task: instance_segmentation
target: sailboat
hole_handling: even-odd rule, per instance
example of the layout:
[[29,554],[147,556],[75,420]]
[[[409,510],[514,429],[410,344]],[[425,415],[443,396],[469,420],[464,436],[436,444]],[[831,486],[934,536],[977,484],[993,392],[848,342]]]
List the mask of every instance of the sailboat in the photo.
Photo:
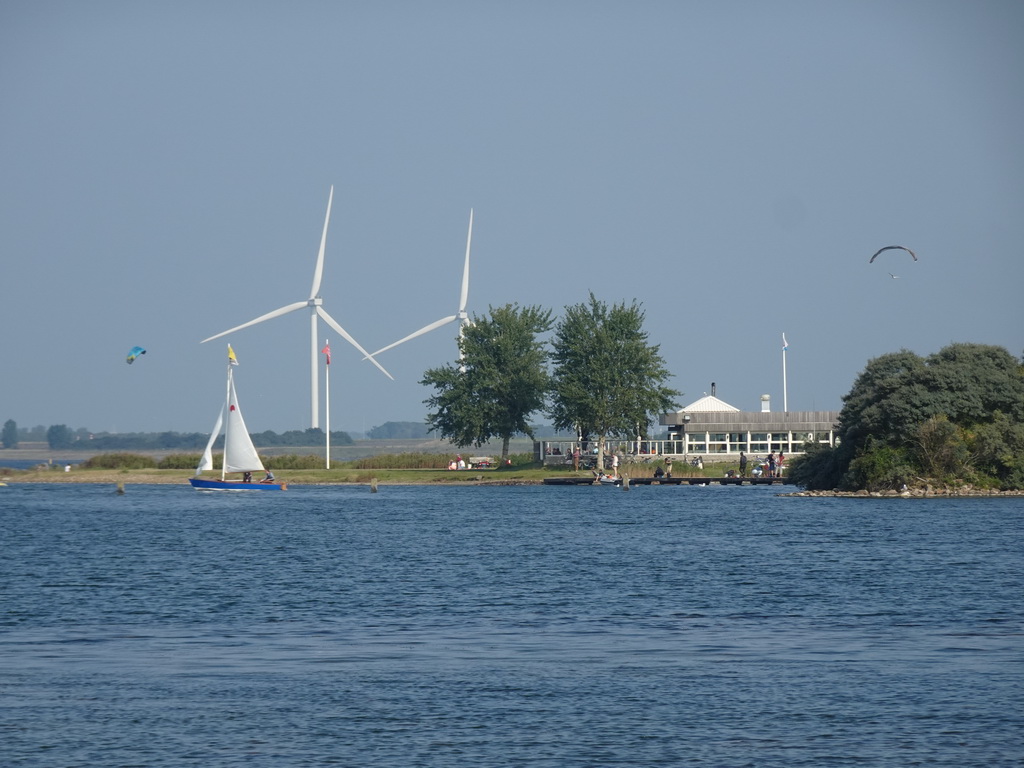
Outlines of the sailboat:
[[[202,490],[226,490],[249,491],[284,490],[288,487],[284,482],[240,480],[227,480],[227,473],[243,473],[248,479],[253,471],[266,472],[265,468],[253,444],[241,413],[233,379],[233,368],[239,364],[232,348],[228,345],[229,362],[227,372],[226,400],[219,414],[195,474],[189,481],[192,487]],[[220,480],[200,477],[201,472],[214,469],[212,451],[214,443],[221,433],[222,427],[225,438]]]

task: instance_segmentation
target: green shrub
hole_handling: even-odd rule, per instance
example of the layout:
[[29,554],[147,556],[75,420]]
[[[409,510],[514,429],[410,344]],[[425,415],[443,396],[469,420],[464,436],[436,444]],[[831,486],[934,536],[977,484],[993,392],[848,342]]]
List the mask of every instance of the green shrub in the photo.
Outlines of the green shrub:
[[[446,469],[453,456],[448,454],[428,453],[404,453],[402,454],[384,454],[355,460],[345,463],[345,466],[356,469]],[[468,453],[463,455],[468,458]]]
[[324,469],[325,463],[324,457],[314,454],[289,454],[280,456],[266,457],[262,457],[263,463],[267,469],[280,470],[293,470]]
[[794,484],[813,490],[830,490],[839,486],[842,474],[841,464],[835,449],[824,446],[815,446],[804,455],[794,457],[788,462],[787,475]]
[[99,454],[83,462],[81,466],[88,469],[153,469],[157,467],[156,461],[151,457],[137,454],[125,453]]
[[[260,456],[265,468],[276,470],[291,470],[324,469],[324,457],[314,454],[289,454],[277,456]],[[164,458],[157,466],[161,469],[193,469],[198,465],[201,458],[201,454],[172,454]],[[213,469],[218,470],[222,467],[223,454],[213,454]]]
[[[534,454],[530,451],[525,453],[521,453],[509,454],[509,466],[515,468],[521,468],[533,465],[541,466],[536,461]],[[498,464],[500,467],[500,457],[495,457]]]
[[950,422],[944,413],[930,418],[917,427],[914,454],[917,465],[926,477],[938,479],[956,478],[967,479],[973,475],[970,452],[966,439],[966,430]]
[[991,423],[976,425],[967,438],[971,448],[972,462],[978,473],[995,479],[999,487],[1005,490],[1024,488],[1024,423],[1018,423],[1003,413],[995,412]]
[[158,462],[157,468],[162,469],[180,470],[183,469],[194,469],[199,463],[201,459],[201,454],[170,454]]
[[843,479],[842,487],[849,489],[866,489],[870,491],[897,489],[914,480],[915,469],[905,449],[897,448],[882,444],[875,444],[866,449],[852,461],[846,474]]

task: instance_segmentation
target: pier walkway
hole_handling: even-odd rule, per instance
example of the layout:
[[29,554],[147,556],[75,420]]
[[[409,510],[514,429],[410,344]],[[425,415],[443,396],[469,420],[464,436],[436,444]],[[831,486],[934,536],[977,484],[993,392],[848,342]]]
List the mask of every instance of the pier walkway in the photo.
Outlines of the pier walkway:
[[[642,477],[628,478],[629,486],[646,485],[689,485],[704,486],[713,484],[726,485],[789,485],[793,482],[787,477],[702,477],[685,476],[681,477]],[[543,483],[549,485],[592,485],[598,482],[597,476],[583,476],[553,477],[543,478]],[[620,486],[624,478],[618,478],[615,484]]]

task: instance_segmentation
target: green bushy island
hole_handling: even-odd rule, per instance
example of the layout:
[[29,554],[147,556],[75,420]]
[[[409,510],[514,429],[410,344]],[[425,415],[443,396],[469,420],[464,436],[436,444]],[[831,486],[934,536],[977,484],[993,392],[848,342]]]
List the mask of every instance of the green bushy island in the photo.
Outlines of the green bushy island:
[[1024,488],[1024,364],[1003,348],[989,345],[957,343],[924,358],[906,350],[873,358],[856,380],[840,411],[836,446],[813,449],[792,461],[789,474],[794,483],[810,490],[826,490],[882,492],[941,487],[972,489],[979,491],[1019,491]]

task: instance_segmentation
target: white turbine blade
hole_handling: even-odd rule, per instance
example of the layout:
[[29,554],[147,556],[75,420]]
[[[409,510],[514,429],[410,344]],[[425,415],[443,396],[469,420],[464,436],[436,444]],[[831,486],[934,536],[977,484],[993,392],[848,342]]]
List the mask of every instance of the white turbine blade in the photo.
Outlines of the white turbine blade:
[[364,359],[377,356],[381,353],[412,339],[436,329],[446,324],[458,320],[457,316],[450,316],[436,321],[395,342],[384,347],[363,358]]
[[321,307],[317,305],[316,310],[317,314],[337,332],[364,355],[381,371],[390,379],[394,380],[394,377],[371,355]]
[[459,309],[460,313],[465,312],[468,299],[469,283],[469,272],[473,217],[473,209],[471,209],[469,222],[463,279],[462,282]]
[[309,298],[315,298],[319,293],[322,277],[327,233],[330,217],[333,198],[333,184],[330,189],[329,198],[318,256],[311,290]]
[[294,303],[265,314],[245,323],[205,339],[201,343],[216,339],[236,331],[256,324],[291,312],[308,306],[308,302],[303,301]]

